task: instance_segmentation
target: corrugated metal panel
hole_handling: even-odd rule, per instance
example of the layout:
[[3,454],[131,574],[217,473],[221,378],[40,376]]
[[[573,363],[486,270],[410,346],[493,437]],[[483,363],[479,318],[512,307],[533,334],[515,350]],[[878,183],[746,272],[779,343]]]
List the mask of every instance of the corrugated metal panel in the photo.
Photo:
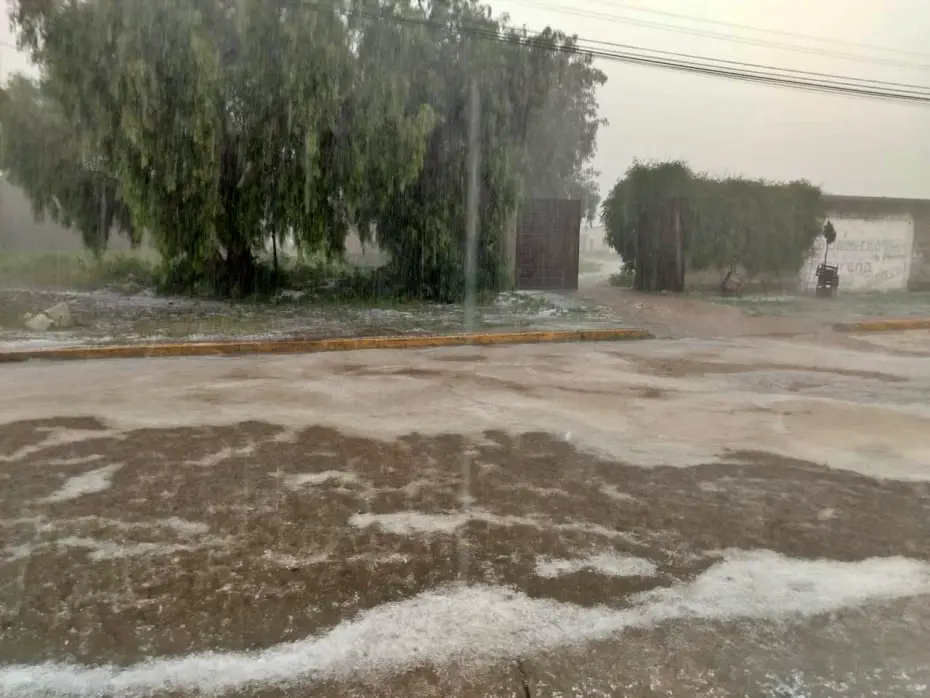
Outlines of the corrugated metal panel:
[[578,288],[579,247],[581,224],[581,200],[532,199],[525,202],[517,222],[516,241],[516,288],[523,290],[574,290]]

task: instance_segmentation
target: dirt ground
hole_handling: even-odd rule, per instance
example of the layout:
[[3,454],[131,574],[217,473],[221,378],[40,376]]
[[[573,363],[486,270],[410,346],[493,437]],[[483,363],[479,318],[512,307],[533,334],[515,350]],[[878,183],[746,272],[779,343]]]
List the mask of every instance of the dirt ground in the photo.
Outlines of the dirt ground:
[[626,288],[612,287],[604,273],[581,274],[577,297],[586,303],[607,309],[624,320],[628,326],[643,327],[661,338],[761,336],[817,336],[821,342],[843,342],[843,338],[834,336],[830,329],[834,323],[893,318],[930,317],[930,293],[843,294],[831,300],[818,299],[812,296],[748,295],[738,298],[722,298],[717,293],[665,294],[641,294]]
[[636,343],[360,352],[319,356],[149,360],[3,366],[0,433],[0,695],[233,696],[806,696],[926,695],[930,673],[930,361],[926,333],[898,342],[825,345],[815,337],[698,339]]

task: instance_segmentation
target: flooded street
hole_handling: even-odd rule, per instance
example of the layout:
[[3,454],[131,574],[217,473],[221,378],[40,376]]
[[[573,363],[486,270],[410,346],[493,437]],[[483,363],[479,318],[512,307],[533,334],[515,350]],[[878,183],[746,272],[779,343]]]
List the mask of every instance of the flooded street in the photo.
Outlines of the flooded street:
[[0,525],[0,698],[926,698],[930,687],[930,156],[919,108],[930,105],[930,55],[922,46],[930,9],[891,0],[845,12],[811,3],[573,3],[448,0],[282,1],[0,0]]
[[365,352],[279,358],[133,360],[2,366],[6,396],[0,416],[0,540],[1,694],[13,696],[287,695],[636,696],[919,696],[930,684],[930,423],[930,346],[920,333],[830,346],[807,339],[729,339]]

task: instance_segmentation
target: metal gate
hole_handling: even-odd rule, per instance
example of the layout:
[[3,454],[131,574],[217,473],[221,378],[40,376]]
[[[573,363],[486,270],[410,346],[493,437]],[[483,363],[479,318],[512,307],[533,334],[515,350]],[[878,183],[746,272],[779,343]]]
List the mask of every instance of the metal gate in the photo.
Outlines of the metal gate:
[[522,290],[576,290],[578,286],[580,236],[582,209],[580,200],[533,199],[525,201],[517,222],[515,260],[516,271],[515,276],[516,288]]

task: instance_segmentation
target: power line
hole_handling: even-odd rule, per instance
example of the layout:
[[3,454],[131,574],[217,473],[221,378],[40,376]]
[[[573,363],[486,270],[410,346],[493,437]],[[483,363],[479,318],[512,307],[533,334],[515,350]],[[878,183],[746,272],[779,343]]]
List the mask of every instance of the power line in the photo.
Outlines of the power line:
[[726,41],[739,44],[826,57],[830,57],[885,66],[912,69],[925,71],[930,70],[930,63],[916,63],[818,48],[792,45],[777,42],[702,29],[693,28],[599,12],[574,9],[556,5],[522,0],[529,6],[569,15],[604,20],[627,25]]
[[[771,48],[777,50],[801,53],[810,55],[823,56],[887,66],[921,70],[930,70],[930,63],[918,63],[843,52],[828,49],[780,43],[768,40],[687,27],[587,10],[580,10],[524,0],[529,5],[555,12],[589,18],[601,19],[622,24],[719,40],[756,47]],[[930,57],[927,53],[918,55]]]
[[795,78],[774,72],[769,72],[728,69],[707,64],[670,59],[666,60],[642,54],[628,53],[616,51],[601,51],[583,46],[582,52],[601,58],[642,65],[692,73],[776,86],[789,87],[811,91],[914,102],[930,103],[930,94],[925,92],[899,91],[873,89],[858,83],[824,80],[809,80],[801,78]]
[[775,67],[763,64],[731,60],[671,51],[638,47],[634,45],[588,39],[578,39],[586,44],[594,44],[630,50],[638,50],[651,53],[728,65],[746,68],[755,68],[777,71],[781,73],[826,78],[850,85],[900,88],[912,88],[918,93],[926,93],[930,97],[930,84],[903,83],[891,81],[878,80],[796,69]]
[[600,4],[605,5],[619,7],[629,11],[686,20],[695,22],[746,30],[766,34],[775,35],[815,42],[829,43],[874,51],[907,55],[930,59],[930,53],[833,38],[822,37],[804,33],[766,28],[745,24],[712,19],[677,13],[607,0],[600,0]]
[[[815,80],[793,76],[774,66],[764,66],[769,72],[733,68],[688,60],[683,60],[648,55],[649,48],[633,47],[633,51],[623,51],[600,49],[587,45],[594,42],[577,38],[577,47],[571,48],[562,46],[554,47],[538,34],[516,39],[485,27],[474,26],[458,28],[463,34],[505,44],[517,44],[561,52],[585,54],[598,58],[696,74],[816,92],[918,103],[930,103],[930,93],[907,90],[891,90],[869,85],[855,78],[832,76],[827,80]],[[328,9],[349,17],[413,25],[448,31],[453,31],[448,25],[425,18],[407,17],[391,13],[376,14],[359,10],[346,10],[329,5],[325,8],[317,4],[314,9],[318,10]]]

